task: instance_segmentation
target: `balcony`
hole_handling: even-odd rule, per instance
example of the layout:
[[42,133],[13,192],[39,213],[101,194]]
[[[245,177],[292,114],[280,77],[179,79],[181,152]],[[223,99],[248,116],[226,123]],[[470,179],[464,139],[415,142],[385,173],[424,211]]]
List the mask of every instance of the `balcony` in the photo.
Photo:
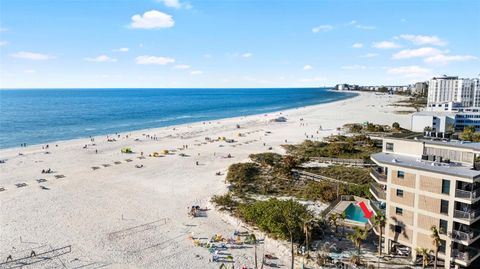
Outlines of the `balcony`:
[[474,220],[479,217],[480,217],[480,209],[473,210],[469,209],[471,210],[464,210],[466,211],[458,210],[454,210],[454,218],[456,218],[468,220]]
[[478,238],[479,235],[480,237],[480,231],[471,229],[468,231],[464,231],[456,230],[454,229],[451,234],[450,237],[453,239],[464,241],[466,241],[470,243],[474,241],[473,240]]
[[377,200],[386,200],[386,194],[385,190],[382,189],[382,186],[379,185],[374,183],[370,183],[370,191]]
[[456,249],[452,249],[452,257],[456,259],[461,260],[468,263],[471,260],[480,253],[478,249],[470,248],[466,249],[468,250],[461,250],[463,251]]
[[455,192],[455,197],[457,198],[461,198],[465,199],[474,200],[478,198],[480,198],[480,189],[476,189],[472,191],[463,190],[459,189],[456,189]]
[[384,184],[388,183],[387,182],[387,176],[383,171],[383,169],[377,168],[371,168],[370,175],[373,179],[379,183]]

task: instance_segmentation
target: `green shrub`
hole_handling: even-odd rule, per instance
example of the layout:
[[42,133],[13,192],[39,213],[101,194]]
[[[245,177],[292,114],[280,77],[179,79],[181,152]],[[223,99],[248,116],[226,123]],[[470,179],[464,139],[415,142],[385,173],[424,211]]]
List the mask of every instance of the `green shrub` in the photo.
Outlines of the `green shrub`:
[[303,237],[303,225],[305,221],[312,218],[312,215],[304,205],[292,200],[279,200],[274,198],[264,201],[257,201],[253,203],[240,205],[239,209],[240,215],[248,222],[253,224],[274,237],[284,239],[290,239],[291,234],[293,241],[299,242]]
[[211,202],[215,203],[219,208],[221,210],[227,210],[231,211],[237,208],[238,204],[239,204],[233,197],[230,193],[227,193],[223,195],[215,195],[211,198]]

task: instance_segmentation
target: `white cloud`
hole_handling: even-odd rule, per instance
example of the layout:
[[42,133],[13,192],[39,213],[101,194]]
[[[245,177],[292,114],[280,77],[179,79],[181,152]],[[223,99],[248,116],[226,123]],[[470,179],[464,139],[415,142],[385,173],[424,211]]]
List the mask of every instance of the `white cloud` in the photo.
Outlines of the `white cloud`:
[[3,46],[7,45],[9,43],[6,41],[0,41],[0,47]]
[[419,66],[414,65],[412,66],[405,66],[390,68],[387,69],[387,74],[393,75],[397,75],[407,77],[425,77],[430,75],[431,74],[431,70],[426,68],[419,67]]
[[429,57],[437,55],[442,53],[441,51],[435,48],[429,47],[421,47],[423,48],[413,49],[408,49],[402,50],[396,53],[391,57],[394,59],[404,59],[422,57]]
[[253,56],[253,54],[249,52],[246,52],[240,55],[240,56],[244,58],[249,58]]
[[362,65],[350,65],[346,66],[342,66],[342,69],[351,70],[362,70],[367,68],[366,66]]
[[398,48],[402,47],[398,44],[394,42],[388,41],[382,41],[380,42],[375,42],[371,45],[375,48],[382,49],[390,49]]
[[193,75],[199,75],[203,74],[203,71],[199,70],[194,70],[196,71],[191,71],[190,74]]
[[55,57],[46,54],[23,51],[21,51],[10,55],[13,57],[22,59],[33,60],[46,60],[54,58]]
[[351,21],[345,25],[348,26],[352,26],[359,29],[366,30],[372,30],[376,29],[376,26],[371,25],[367,25],[357,24],[359,23],[355,20],[353,20]]
[[449,63],[450,62],[460,62],[478,59],[477,57],[470,55],[449,55],[439,54],[427,58],[426,57],[425,62],[431,64],[436,64],[445,65]]
[[352,48],[362,48],[363,46],[363,44],[361,43],[354,43],[352,46]]
[[125,47],[121,48],[119,48],[111,50],[114,52],[128,52],[129,50],[129,48]]
[[116,62],[117,60],[106,55],[100,55],[96,57],[88,57],[84,58],[85,61],[94,62]]
[[370,25],[363,25],[357,24],[359,25],[355,25],[356,28],[364,30],[372,30],[376,29],[376,26]]
[[313,68],[312,66],[307,64],[307,66],[306,64],[303,68],[303,70],[307,70],[305,71],[310,70],[314,69]]
[[333,26],[331,25],[320,25],[311,29],[313,33],[326,32],[333,30]]
[[156,10],[146,11],[143,15],[135,14],[131,19],[132,21],[130,25],[131,28],[144,29],[169,28],[174,26],[174,21],[172,16]]
[[361,58],[370,58],[375,57],[379,55],[378,53],[369,53],[359,56]]
[[24,74],[25,73],[33,74],[37,72],[36,70],[32,69],[31,69],[24,70]]
[[190,69],[192,67],[189,65],[183,64],[179,64],[177,65],[176,65],[172,68],[177,69],[182,69],[182,70],[186,69]]
[[159,56],[160,57],[154,56],[142,55],[144,56],[139,56],[135,58],[137,64],[141,64],[146,65],[150,64],[159,65],[165,65],[176,62],[174,61],[176,60],[172,58]]
[[399,37],[405,40],[409,41],[417,45],[430,45],[443,46],[447,44],[447,42],[443,40],[436,36],[416,35],[407,34],[403,34]]
[[178,9],[183,8],[189,9],[192,8],[192,5],[188,3],[182,3],[178,0],[156,0],[159,2],[163,2],[165,6]]

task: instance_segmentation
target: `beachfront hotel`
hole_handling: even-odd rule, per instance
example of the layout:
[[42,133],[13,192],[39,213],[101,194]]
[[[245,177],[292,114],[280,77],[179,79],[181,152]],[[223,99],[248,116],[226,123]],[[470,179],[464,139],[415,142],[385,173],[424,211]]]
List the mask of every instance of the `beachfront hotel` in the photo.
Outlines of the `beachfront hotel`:
[[383,151],[370,157],[379,167],[372,168],[371,175],[375,182],[371,184],[370,192],[380,203],[387,220],[384,238],[384,248],[387,254],[397,249],[407,249],[413,259],[416,259],[416,248],[423,247],[434,250],[431,235],[431,228],[434,224],[440,231],[441,244],[439,251],[439,260],[445,261],[445,268],[475,268],[480,260],[480,143],[445,142],[438,140],[386,138],[383,142]]
[[475,78],[471,79],[467,78],[460,78],[456,76],[442,76],[432,78],[429,82],[427,99],[429,107],[434,106],[437,104],[452,102],[459,103],[464,107],[476,107],[480,106],[480,78]]

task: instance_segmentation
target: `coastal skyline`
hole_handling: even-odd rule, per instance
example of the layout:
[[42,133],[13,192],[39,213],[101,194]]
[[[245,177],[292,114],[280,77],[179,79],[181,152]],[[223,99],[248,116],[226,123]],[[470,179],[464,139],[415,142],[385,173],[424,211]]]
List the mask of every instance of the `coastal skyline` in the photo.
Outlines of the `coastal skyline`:
[[263,1],[259,3],[252,1],[185,1],[173,0],[109,1],[62,1],[4,0],[0,5],[0,88],[42,88],[163,87],[167,88],[184,87],[293,87],[332,86],[338,83],[389,85],[410,83],[428,79],[434,75],[450,74],[465,77],[478,77],[480,64],[477,46],[480,42],[479,1],[422,1],[418,2],[346,1]]

